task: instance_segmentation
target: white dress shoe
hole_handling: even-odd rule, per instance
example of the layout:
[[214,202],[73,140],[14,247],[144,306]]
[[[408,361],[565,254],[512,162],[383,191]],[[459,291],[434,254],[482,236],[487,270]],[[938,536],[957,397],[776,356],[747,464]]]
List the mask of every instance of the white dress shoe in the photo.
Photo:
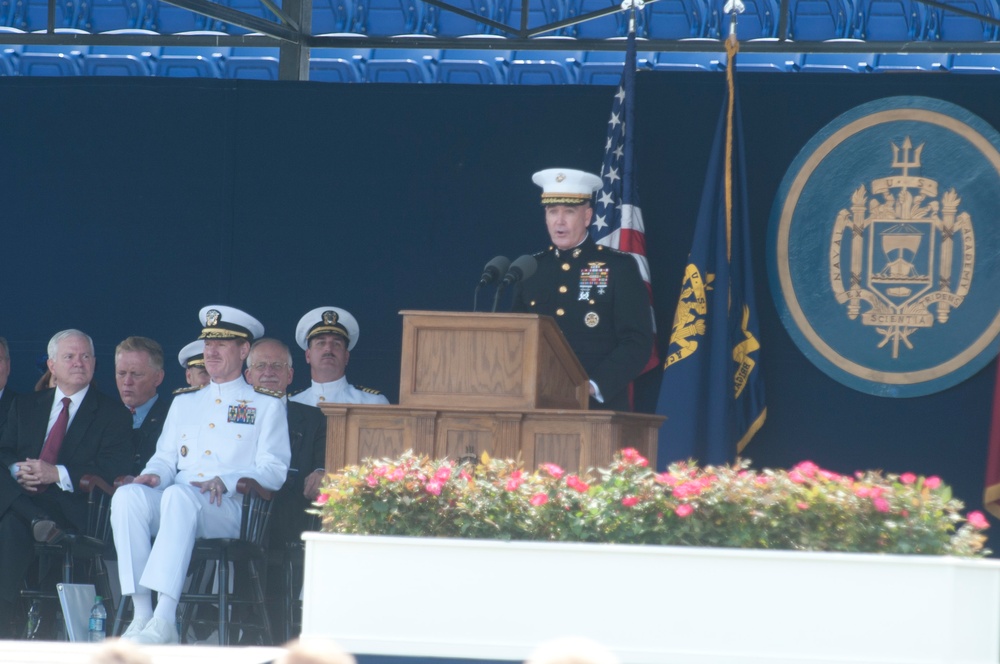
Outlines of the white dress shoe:
[[121,636],[122,639],[127,640],[134,640],[141,631],[145,628],[148,623],[148,620],[136,620],[134,619],[129,626]]
[[153,644],[177,644],[179,639],[175,623],[153,617],[141,632],[131,639],[134,643]]

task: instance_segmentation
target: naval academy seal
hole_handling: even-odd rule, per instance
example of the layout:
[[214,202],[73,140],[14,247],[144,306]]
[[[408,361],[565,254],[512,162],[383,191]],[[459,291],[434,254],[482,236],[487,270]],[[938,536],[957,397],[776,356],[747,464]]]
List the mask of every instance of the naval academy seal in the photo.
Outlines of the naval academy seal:
[[854,389],[879,396],[907,397],[931,394],[959,383],[986,365],[998,352],[1000,325],[1000,225],[997,221],[1000,184],[1000,134],[979,117],[954,104],[930,98],[907,96],[886,98],[858,106],[835,119],[808,142],[786,172],[770,215],[768,245],[768,266],[771,288],[783,323],[802,352],[828,376]]

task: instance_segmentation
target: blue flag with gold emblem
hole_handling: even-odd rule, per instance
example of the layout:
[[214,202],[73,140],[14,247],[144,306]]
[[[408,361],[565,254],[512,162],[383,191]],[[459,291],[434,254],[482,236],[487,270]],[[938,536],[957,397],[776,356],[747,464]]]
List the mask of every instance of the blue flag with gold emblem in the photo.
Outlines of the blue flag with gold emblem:
[[[667,417],[659,432],[658,463],[663,468],[674,462],[693,459],[702,464],[730,464],[765,421],[766,413],[760,357],[760,336],[753,284],[740,112],[730,65],[728,90],[713,145],[693,241],[674,318],[656,413]],[[729,62],[733,62],[735,53],[730,53]]]

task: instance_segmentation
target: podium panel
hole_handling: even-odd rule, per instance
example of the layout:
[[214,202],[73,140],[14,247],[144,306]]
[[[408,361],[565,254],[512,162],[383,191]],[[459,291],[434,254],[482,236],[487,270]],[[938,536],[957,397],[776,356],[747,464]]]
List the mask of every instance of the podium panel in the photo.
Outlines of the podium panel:
[[403,340],[400,379],[400,406],[443,408],[520,409],[550,408],[587,409],[589,400],[589,383],[585,372],[555,322],[550,317],[531,314],[507,314],[403,311]]
[[471,454],[478,458],[484,451],[496,458],[517,458],[519,454],[528,470],[546,462],[556,463],[569,472],[579,472],[592,467],[609,466],[615,452],[626,447],[634,447],[655,466],[657,433],[663,416],[607,411],[577,411],[537,409],[531,411],[415,408],[399,406],[339,404],[320,404],[328,421],[326,467],[332,470],[359,463],[366,458],[393,458],[409,450],[436,458],[458,459]]

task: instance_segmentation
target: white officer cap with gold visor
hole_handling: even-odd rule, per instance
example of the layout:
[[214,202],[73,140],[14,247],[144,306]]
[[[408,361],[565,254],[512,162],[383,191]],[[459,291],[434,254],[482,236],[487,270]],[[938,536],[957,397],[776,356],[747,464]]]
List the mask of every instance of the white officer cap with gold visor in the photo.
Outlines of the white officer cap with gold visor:
[[574,169],[556,168],[551,168],[534,173],[532,177],[533,182],[542,188],[541,205],[578,205],[591,201],[593,193],[602,187],[602,182],[600,177],[594,174]]
[[308,350],[310,340],[318,335],[331,334],[343,337],[347,342],[348,351],[352,350],[356,344],[359,336],[359,326],[353,315],[341,308],[329,306],[315,308],[303,316],[297,324],[295,337],[297,344],[304,350]]
[[205,367],[204,352],[204,340],[200,339],[188,344],[182,348],[178,355],[178,359],[180,366],[186,369],[191,367],[198,366]]
[[264,333],[264,326],[256,319],[245,312],[235,308],[223,305],[209,305],[200,310],[199,319],[203,326],[203,330],[199,337],[200,340],[213,339],[232,339],[243,340],[252,343],[254,339],[262,337]]

